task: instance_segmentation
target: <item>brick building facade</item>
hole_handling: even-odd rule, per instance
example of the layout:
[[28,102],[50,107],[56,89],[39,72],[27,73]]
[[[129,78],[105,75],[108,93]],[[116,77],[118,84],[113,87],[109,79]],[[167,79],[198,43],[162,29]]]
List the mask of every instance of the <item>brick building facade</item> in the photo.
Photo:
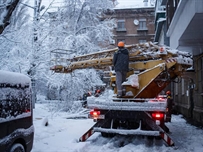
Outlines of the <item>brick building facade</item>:
[[119,41],[123,41],[127,44],[133,44],[145,42],[149,41],[153,41],[154,37],[155,30],[154,25],[154,7],[142,7],[138,8],[125,8],[123,9],[115,8],[113,12],[107,14],[107,16],[112,18],[116,20],[116,25],[113,31],[114,36],[114,40],[110,44],[116,46]]

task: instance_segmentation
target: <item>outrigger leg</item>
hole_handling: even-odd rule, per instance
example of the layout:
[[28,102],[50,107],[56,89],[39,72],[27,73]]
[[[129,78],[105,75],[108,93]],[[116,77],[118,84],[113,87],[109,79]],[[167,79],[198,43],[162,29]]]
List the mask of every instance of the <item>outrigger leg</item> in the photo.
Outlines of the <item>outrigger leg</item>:
[[[164,131],[164,128],[163,130],[160,126],[156,125],[156,123],[150,118],[149,114],[145,112],[145,116],[143,113],[143,117],[144,116],[147,123],[153,130],[156,130],[160,132],[160,136],[168,146],[174,146],[174,142],[173,141],[166,132],[166,131]],[[165,126],[165,123],[164,125],[165,129],[166,130],[169,131],[168,127]]]
[[97,120],[96,124],[95,124],[84,134],[79,138],[79,142],[83,142],[87,140],[89,137],[95,133],[94,128],[95,127],[101,127],[105,122],[106,124],[107,120]]

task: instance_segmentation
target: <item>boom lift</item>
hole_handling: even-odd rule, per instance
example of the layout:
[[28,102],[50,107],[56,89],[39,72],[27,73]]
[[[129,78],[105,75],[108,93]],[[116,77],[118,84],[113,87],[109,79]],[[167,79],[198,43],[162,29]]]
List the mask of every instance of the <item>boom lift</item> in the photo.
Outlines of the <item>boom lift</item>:
[[[78,140],[85,141],[95,132],[101,132],[102,136],[111,136],[115,134],[136,135],[157,136],[161,137],[170,147],[175,144],[168,135],[169,130],[165,124],[166,102],[162,102],[155,98],[168,84],[176,78],[181,76],[187,69],[191,67],[193,63],[191,54],[187,52],[179,51],[168,47],[155,44],[151,42],[129,45],[124,46],[129,50],[130,65],[129,66],[131,70],[128,73],[128,81],[122,84],[126,87],[126,96],[120,98],[112,97],[111,99],[107,98],[98,100],[97,98],[91,97],[88,98],[88,108],[93,109],[89,114],[89,118],[92,118],[96,123]],[[57,64],[61,59],[53,59],[57,63],[49,69],[57,73],[70,73],[76,69],[92,68],[99,69],[106,69],[106,67],[112,66],[113,55],[117,48],[108,50],[85,55],[74,57],[71,59],[65,59],[70,63],[67,65]],[[112,71],[111,74],[111,85],[116,86],[116,77]],[[135,86],[132,82],[139,83]],[[116,87],[114,88],[114,92],[117,93]]]

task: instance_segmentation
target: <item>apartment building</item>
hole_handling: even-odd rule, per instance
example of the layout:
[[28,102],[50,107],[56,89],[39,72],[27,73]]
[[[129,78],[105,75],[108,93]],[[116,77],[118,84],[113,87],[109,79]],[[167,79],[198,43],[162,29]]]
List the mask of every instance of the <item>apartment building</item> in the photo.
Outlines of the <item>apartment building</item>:
[[112,18],[116,20],[116,25],[113,31],[114,36],[114,40],[111,43],[111,45],[116,46],[119,41],[123,41],[127,44],[133,44],[145,42],[149,41],[153,41],[154,37],[154,7],[140,7],[136,8],[114,8],[114,11],[110,13],[107,13],[107,16]]
[[156,0],[155,11],[155,18],[156,28],[155,37],[154,41],[160,43],[170,46],[172,48],[189,52],[193,55],[193,67],[187,70],[182,78],[176,81],[178,83],[171,83],[171,89],[173,93],[173,99],[175,102],[178,112],[182,114],[187,118],[191,120],[196,123],[203,125],[203,27],[203,1],[201,0]]

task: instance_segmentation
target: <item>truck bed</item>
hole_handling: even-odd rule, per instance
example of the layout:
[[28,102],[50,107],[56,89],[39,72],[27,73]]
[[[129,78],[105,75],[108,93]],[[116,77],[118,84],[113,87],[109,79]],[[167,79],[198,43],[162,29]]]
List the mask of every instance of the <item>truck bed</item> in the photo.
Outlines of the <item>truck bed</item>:
[[[87,102],[87,108],[92,109],[110,110],[116,110],[133,111],[155,111],[166,112],[166,101],[161,101],[154,99],[142,99],[124,98],[99,98],[99,99],[95,97],[88,97]],[[143,102],[140,102],[141,101]]]

